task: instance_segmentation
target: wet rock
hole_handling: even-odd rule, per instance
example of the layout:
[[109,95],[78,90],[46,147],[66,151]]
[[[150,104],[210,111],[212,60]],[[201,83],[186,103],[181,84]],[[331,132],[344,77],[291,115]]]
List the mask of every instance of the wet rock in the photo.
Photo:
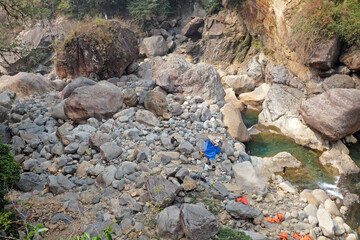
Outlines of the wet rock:
[[219,230],[219,225],[214,215],[206,209],[203,205],[199,204],[183,204],[180,209],[181,213],[180,214],[181,221],[186,237],[190,240],[206,240],[217,234]]

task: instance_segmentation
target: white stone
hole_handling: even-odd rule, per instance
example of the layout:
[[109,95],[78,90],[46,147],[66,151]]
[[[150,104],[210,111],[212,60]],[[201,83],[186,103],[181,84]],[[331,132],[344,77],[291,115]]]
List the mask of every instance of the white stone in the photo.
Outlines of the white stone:
[[334,224],[331,218],[331,217],[330,213],[325,210],[327,209],[322,208],[317,210],[317,217],[319,221],[319,226],[322,230],[324,235],[331,238],[335,236],[334,228]]
[[335,203],[330,199],[326,199],[324,203],[325,209],[333,216],[340,216],[341,214],[338,209]]

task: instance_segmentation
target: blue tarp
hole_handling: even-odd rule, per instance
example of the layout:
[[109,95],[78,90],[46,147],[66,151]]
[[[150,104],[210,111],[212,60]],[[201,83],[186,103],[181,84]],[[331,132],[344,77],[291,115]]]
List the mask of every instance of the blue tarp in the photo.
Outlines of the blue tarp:
[[[212,143],[208,138],[207,140],[205,150],[205,154],[210,160],[214,160],[216,154],[220,154],[221,152],[221,148],[220,146],[216,146],[212,144]],[[221,142],[218,143],[222,144]]]

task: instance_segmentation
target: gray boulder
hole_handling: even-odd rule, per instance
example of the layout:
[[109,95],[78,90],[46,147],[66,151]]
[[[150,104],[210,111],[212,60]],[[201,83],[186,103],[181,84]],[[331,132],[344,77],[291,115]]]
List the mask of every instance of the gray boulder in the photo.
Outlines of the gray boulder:
[[174,200],[179,189],[176,185],[167,180],[164,176],[160,175],[156,175],[154,176],[150,176],[146,184],[147,189],[151,200],[152,200],[158,205],[165,207],[169,206]]
[[14,184],[20,190],[24,192],[30,192],[34,190],[42,191],[46,183],[46,179],[41,180],[39,175],[36,174],[32,172],[25,172],[20,175],[20,180]]
[[79,77],[77,78],[65,87],[62,91],[61,96],[61,100],[68,98],[75,89],[80,87],[87,86],[95,85],[96,83],[95,81],[84,77]]
[[168,48],[167,42],[165,40],[161,35],[155,35],[157,36],[152,36],[144,39],[143,42],[143,46],[146,56],[150,58],[158,56],[163,56],[167,54],[169,49]]
[[219,229],[219,225],[214,215],[209,211],[201,204],[183,204],[180,209],[181,213],[180,215],[181,221],[186,237],[190,240],[207,240],[214,236],[218,233]]
[[115,174],[117,170],[117,168],[113,165],[109,165],[111,166],[106,167],[104,171],[100,173],[96,179],[96,182],[102,187],[106,187],[110,186],[115,179]]
[[156,220],[157,220],[156,229],[157,234],[162,238],[172,239],[176,240],[182,238],[184,234],[184,232],[182,228],[180,217],[180,209],[175,206],[171,206],[166,208],[158,214]]
[[104,160],[109,161],[114,159],[118,157],[122,153],[122,149],[115,143],[117,142],[106,142],[100,146],[100,150],[101,158]]
[[258,174],[253,166],[249,161],[245,161],[234,165],[232,169],[234,174],[237,185],[239,186],[242,191],[248,191],[265,192],[266,190],[266,184],[263,178]]
[[256,209],[253,208],[240,202],[235,202],[233,199],[226,204],[226,211],[233,217],[237,219],[246,218],[254,218],[258,217],[261,213],[260,210]]
[[56,195],[66,192],[66,191],[71,189],[76,186],[75,185],[74,183],[73,183],[67,178],[63,175],[53,176],[55,175],[51,175],[48,177],[48,181],[49,191]]

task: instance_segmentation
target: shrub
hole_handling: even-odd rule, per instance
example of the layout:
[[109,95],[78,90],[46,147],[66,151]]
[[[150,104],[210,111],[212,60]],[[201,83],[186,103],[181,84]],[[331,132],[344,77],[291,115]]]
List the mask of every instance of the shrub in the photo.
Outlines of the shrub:
[[207,6],[207,10],[208,14],[215,14],[219,12],[224,9],[224,8],[220,0],[213,0],[209,2]]
[[[10,151],[10,146],[2,143],[0,142],[0,212],[2,212],[7,201],[5,200],[5,196],[12,187],[15,182],[16,181],[20,179],[20,166],[15,160],[11,152]],[[1,137],[0,140],[1,141]]]
[[246,235],[244,232],[238,231],[228,228],[221,227],[219,232],[218,233],[214,238],[213,236],[213,240],[252,240],[252,238]]
[[164,16],[170,14],[172,11],[172,7],[169,1],[170,0],[133,0],[128,3],[128,7],[127,8],[132,17],[137,21],[142,22],[153,19],[158,16]]
[[294,32],[289,39],[289,46],[294,49],[296,49],[298,57],[303,61],[307,60],[314,50],[317,43],[324,39],[328,39],[337,35],[345,45],[347,47],[354,45],[360,45],[360,5],[358,0],[346,0],[342,1],[336,0],[307,0],[303,4],[294,15],[292,19],[292,25]]

